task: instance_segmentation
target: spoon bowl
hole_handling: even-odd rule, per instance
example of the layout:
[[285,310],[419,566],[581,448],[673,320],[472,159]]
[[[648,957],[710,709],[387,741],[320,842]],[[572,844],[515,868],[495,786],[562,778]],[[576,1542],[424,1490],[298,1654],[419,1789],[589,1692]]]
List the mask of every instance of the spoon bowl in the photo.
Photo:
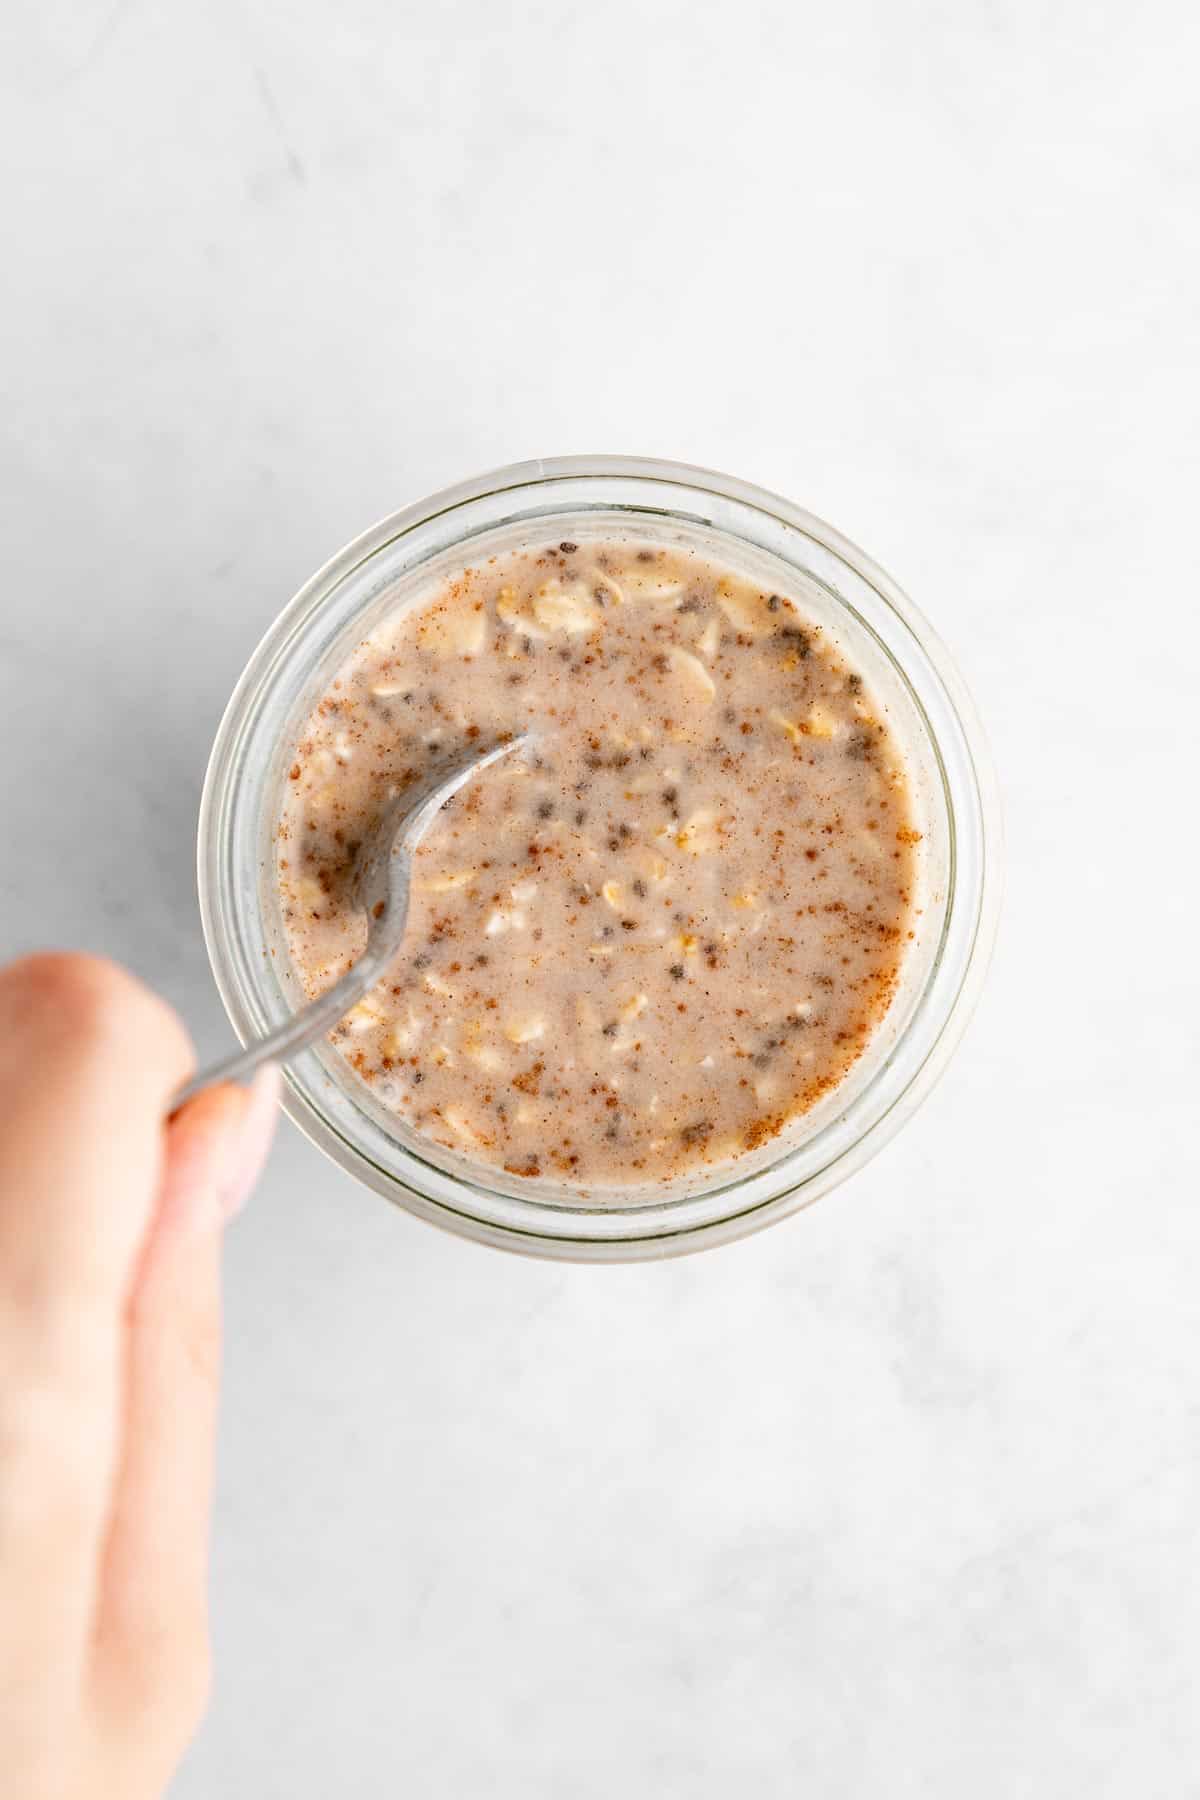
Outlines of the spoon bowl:
[[408,917],[412,854],[441,808],[475,776],[529,742],[526,733],[481,749],[473,745],[440,763],[423,778],[390,801],[359,853],[353,884],[356,904],[367,916],[367,941],[361,956],[332,987],[265,1036],[197,1074],[176,1094],[171,1110],[176,1111],[203,1089],[227,1081],[242,1081],[267,1062],[282,1063],[300,1054],[330,1030],[387,970],[402,946]]

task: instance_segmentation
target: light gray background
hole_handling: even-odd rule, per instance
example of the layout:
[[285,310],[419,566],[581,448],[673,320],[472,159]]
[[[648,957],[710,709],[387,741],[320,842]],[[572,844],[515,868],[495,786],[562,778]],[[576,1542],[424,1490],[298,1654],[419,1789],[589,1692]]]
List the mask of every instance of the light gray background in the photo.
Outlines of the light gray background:
[[591,1271],[515,1260],[443,1237],[357,1188],[286,1127],[264,1186],[228,1243],[228,1358],[214,1560],[218,1692],[176,1800],[629,1796],[1097,1800],[1200,1794],[1198,1540],[1197,776],[1198,198],[1194,6],[607,0],[601,5],[285,0],[9,0],[0,17],[0,143],[6,175],[0,570],[3,949],[76,941],[113,951],[169,992],[208,1051],[228,1041],[198,932],[191,850],[203,762],[228,691],[265,623],[319,562],[384,511],[465,474],[525,455],[623,449],[716,465],[787,493],[843,528],[894,572],[951,643],[988,723],[1006,798],[1010,876],[991,987],[956,1062],[926,1109],[864,1174],[809,1213],[744,1245],[666,1267]]

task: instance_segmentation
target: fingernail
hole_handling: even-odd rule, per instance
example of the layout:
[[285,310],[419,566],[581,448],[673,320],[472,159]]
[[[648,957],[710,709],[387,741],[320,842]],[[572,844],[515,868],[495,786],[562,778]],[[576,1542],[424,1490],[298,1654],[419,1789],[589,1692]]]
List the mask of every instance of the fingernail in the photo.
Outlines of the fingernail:
[[259,1070],[249,1088],[246,1107],[226,1163],[226,1177],[221,1196],[221,1208],[224,1219],[229,1222],[242,1209],[261,1172],[274,1134],[281,1085],[279,1069],[270,1063]]

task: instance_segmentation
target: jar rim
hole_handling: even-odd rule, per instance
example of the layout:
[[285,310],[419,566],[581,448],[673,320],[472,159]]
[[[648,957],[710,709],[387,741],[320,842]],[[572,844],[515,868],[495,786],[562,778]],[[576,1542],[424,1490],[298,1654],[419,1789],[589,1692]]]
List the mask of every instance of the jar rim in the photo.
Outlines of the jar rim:
[[[645,500],[685,496],[689,507],[645,505],[637,510],[708,525],[731,540],[745,536],[721,521],[759,515],[754,526],[800,538],[845,578],[829,590],[844,607],[855,608],[841,588],[860,583],[854,597],[885,610],[880,615],[906,654],[896,663],[921,712],[943,776],[955,866],[934,982],[916,1008],[937,1000],[915,1036],[911,1017],[883,1066],[892,1076],[820,1165],[811,1160],[799,1179],[793,1151],[747,1180],[734,1162],[704,1194],[704,1209],[672,1200],[614,1209],[510,1198],[476,1179],[435,1166],[410,1147],[402,1156],[404,1180],[372,1157],[362,1137],[354,1144],[315,1094],[313,1078],[286,1072],[284,1109],[316,1145],[371,1187],[420,1217],[488,1245],[567,1260],[625,1261],[660,1258],[732,1241],[808,1205],[867,1161],[917,1108],[950,1059],[979,995],[995,933],[1000,903],[1000,811],[990,754],[971,700],[941,639],[890,576],[837,530],[781,496],[716,471],[655,459],[601,455],[540,459],[506,466],[467,480],[390,514],[346,545],[307,581],[271,624],[246,664],[218,728],[204,784],[199,820],[198,875],[203,928],[216,983],[234,1029],[243,1043],[264,1028],[252,939],[244,930],[248,834],[261,824],[238,805],[252,747],[261,763],[264,706],[290,667],[294,677],[302,637],[338,593],[402,540],[439,537],[442,547],[468,543],[473,512],[477,533],[516,518],[553,518],[580,489],[613,487],[614,497],[589,503],[597,511],[620,509],[614,492],[646,490]],[[949,962],[944,955],[951,919],[956,929]],[[846,1109],[843,1119],[873,1090],[874,1080]],[[510,513],[521,495],[529,510]]]

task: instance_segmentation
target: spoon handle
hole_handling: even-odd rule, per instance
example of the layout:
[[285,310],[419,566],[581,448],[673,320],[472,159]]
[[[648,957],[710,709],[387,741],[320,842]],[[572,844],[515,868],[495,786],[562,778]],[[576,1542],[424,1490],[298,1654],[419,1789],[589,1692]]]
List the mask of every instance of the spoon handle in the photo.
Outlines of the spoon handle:
[[380,956],[368,946],[361,957],[330,989],[274,1028],[242,1049],[201,1070],[176,1092],[170,1108],[174,1113],[205,1088],[225,1082],[242,1082],[266,1062],[284,1063],[311,1046],[335,1025],[385,971],[391,955]]

